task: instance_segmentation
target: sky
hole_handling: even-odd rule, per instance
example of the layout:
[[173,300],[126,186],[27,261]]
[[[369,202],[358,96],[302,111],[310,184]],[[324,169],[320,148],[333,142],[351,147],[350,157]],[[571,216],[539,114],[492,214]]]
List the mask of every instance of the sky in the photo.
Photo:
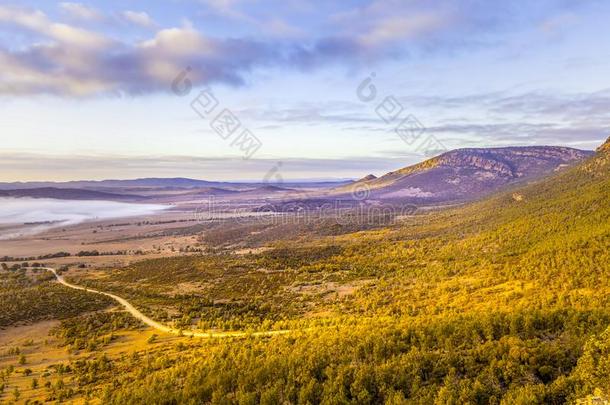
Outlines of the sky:
[[508,2],[477,0],[338,0],[316,1],[278,0],[200,0],[59,2],[24,0],[0,3],[0,181],[57,180],[154,177],[188,177],[212,180],[312,179],[357,178],[372,173],[377,175],[421,161],[446,150],[468,147],[496,147],[516,145],[560,145],[592,150],[608,138],[610,123],[610,1],[516,0]]

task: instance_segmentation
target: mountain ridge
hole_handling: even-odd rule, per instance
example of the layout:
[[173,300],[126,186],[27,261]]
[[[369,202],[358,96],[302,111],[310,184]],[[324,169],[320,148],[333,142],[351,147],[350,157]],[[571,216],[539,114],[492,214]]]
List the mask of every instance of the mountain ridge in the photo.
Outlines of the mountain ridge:
[[[127,179],[86,180],[62,181],[0,182],[0,190],[8,190],[40,188],[46,188],[48,187],[62,189],[70,188],[89,189],[103,191],[107,189],[130,188],[142,188],[176,190],[184,189],[211,188],[235,188],[250,189],[257,186],[266,185],[264,181],[257,182],[229,181],[215,181],[195,179],[183,177],[172,177],[168,178],[156,177],[149,178]],[[312,181],[303,180],[301,181],[284,181],[281,185],[291,187],[311,187],[315,188],[324,187],[338,186],[350,183],[352,180],[338,180],[334,181],[330,180]]]
[[559,146],[523,146],[521,147],[484,148],[465,148],[453,150],[411,166],[405,167],[388,173],[375,179],[363,179],[346,186],[338,188],[337,192],[350,192],[359,187],[367,187],[371,192],[371,198],[404,198],[420,200],[448,201],[473,199],[494,192],[505,186],[521,181],[528,181],[545,176],[563,168],[582,161],[591,156],[594,152]]

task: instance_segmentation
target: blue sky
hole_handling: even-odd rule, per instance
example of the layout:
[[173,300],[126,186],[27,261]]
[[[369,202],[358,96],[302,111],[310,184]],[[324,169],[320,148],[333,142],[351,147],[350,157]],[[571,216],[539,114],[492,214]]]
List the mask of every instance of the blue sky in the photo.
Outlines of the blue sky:
[[[216,0],[131,1],[79,2],[24,1],[0,4],[0,104],[3,127],[0,154],[0,181],[85,179],[183,176],[223,180],[259,180],[279,164],[283,178],[342,178],[378,174],[419,161],[443,149],[516,145],[565,145],[592,150],[607,137],[610,118],[610,25],[610,4],[606,1],[579,1],[556,0],[496,2],[477,0],[340,1]],[[426,149],[403,139],[395,130],[405,117],[414,117],[426,129],[418,139],[433,139],[443,148]],[[210,125],[225,108],[242,123],[226,140]],[[204,118],[190,107],[202,90],[214,97],[219,107]],[[388,97],[402,107],[396,119],[386,123],[375,111]],[[259,146],[249,157],[235,140],[246,129]],[[370,75],[377,96],[371,101],[361,101],[357,88]],[[190,83],[189,91],[173,92],[172,83],[184,90],[184,78]]]

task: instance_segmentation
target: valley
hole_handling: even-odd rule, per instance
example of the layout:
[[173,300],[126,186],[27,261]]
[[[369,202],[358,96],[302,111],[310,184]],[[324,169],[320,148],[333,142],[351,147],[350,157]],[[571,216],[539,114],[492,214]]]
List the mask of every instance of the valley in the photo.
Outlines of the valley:
[[[80,403],[214,402],[221,397],[236,403],[321,403],[326,402],[395,403],[556,403],[605,395],[609,376],[604,371],[606,336],[610,320],[610,286],[605,278],[610,260],[609,162],[605,145],[595,156],[538,180],[512,186],[474,202],[412,212],[389,221],[377,210],[370,221],[337,222],[337,214],[326,210],[314,217],[294,214],[288,223],[254,215],[195,222],[170,210],[159,217],[122,220],[131,224],[84,222],[66,230],[65,246],[54,245],[61,231],[55,229],[33,237],[43,239],[37,249],[11,252],[29,260],[27,269],[20,260],[4,261],[0,299],[17,303],[5,313],[0,349],[4,400],[62,399]],[[124,254],[77,255],[98,245],[101,251],[125,250]],[[51,245],[71,255],[38,259],[36,255],[49,255]],[[40,266],[58,269],[58,277]]]

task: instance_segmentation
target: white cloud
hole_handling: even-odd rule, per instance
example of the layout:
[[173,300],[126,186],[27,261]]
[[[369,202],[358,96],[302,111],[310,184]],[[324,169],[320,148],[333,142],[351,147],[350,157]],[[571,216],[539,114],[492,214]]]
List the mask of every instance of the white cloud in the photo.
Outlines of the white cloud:
[[67,2],[60,3],[60,7],[64,12],[68,14],[72,17],[77,19],[88,20],[100,20],[104,17],[99,11],[91,7],[85,5],[81,3]]
[[38,10],[32,11],[16,8],[0,6],[0,23],[13,24],[62,43],[72,46],[90,48],[102,48],[109,45],[111,41],[102,35],[86,30],[61,23],[57,23],[50,21],[46,15]]
[[0,49],[0,93],[17,95],[47,93],[68,96],[82,96],[120,92],[138,94],[164,90],[169,91],[172,81],[186,66],[193,66],[193,72],[188,78],[196,85],[217,81],[233,84],[241,84],[242,74],[256,65],[279,60],[268,47],[255,42],[229,39],[218,39],[206,37],[191,27],[161,29],[153,38],[133,43],[117,41],[101,34],[61,23],[52,22],[45,14],[40,11],[0,6],[0,24],[14,25],[42,36],[44,40],[19,49]]
[[[339,62],[348,66],[355,66],[362,62],[402,57],[420,49],[444,49],[464,46],[495,30],[498,14],[505,15],[490,5],[483,6],[476,0],[470,0],[459,6],[450,0],[424,1],[374,0],[362,7],[348,7],[347,11],[330,17],[327,27],[318,32],[310,31],[311,21],[299,20],[304,29],[295,28],[296,19],[277,11],[277,17],[254,19],[256,13],[233,15],[243,0],[207,0],[206,4],[214,10],[253,21],[257,33],[249,37],[242,33],[222,32],[218,38],[204,34],[194,26],[159,28],[146,12],[126,11],[114,15],[116,19],[155,29],[147,38],[121,37],[120,32],[109,34],[89,28],[53,21],[42,11],[16,7],[0,6],[0,27],[16,28],[36,34],[26,37],[30,42],[0,46],[0,94],[31,94],[48,93],[64,95],[91,95],[116,91],[137,94],[168,90],[174,77],[188,65],[193,69],[189,77],[194,86],[217,82],[233,85],[244,84],[246,75],[254,69],[279,67],[308,69]],[[80,3],[63,2],[62,10],[85,19],[94,17],[96,10]],[[559,23],[553,22],[546,29],[551,29]]]
[[156,54],[162,53],[163,54],[186,55],[201,52],[208,53],[212,50],[213,46],[212,42],[204,37],[198,32],[190,28],[172,28],[160,30],[153,39],[142,42],[140,48],[150,50]]
[[139,12],[127,10],[121,13],[122,18],[128,22],[147,28],[155,27],[157,25],[153,19],[145,12]]

